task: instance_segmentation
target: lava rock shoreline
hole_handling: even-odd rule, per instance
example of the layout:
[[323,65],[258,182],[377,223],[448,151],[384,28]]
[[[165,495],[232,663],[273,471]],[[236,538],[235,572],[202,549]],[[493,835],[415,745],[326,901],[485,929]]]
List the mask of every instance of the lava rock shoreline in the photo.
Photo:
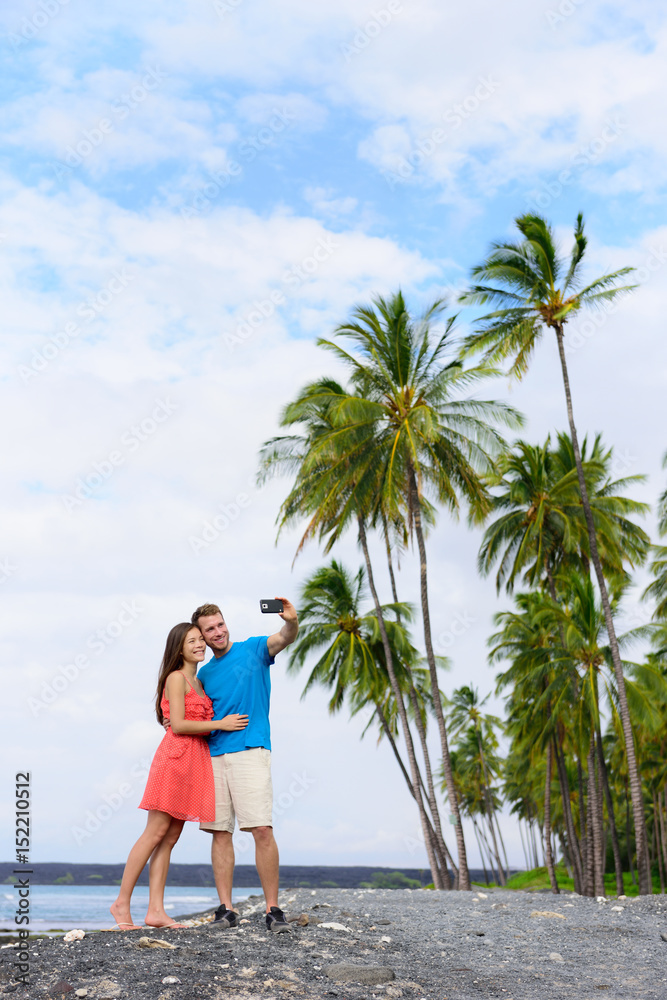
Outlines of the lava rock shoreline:
[[212,912],[189,915],[194,925],[182,930],[143,929],[129,932],[88,932],[81,942],[66,943],[61,937],[30,941],[30,985],[15,982],[13,947],[0,950],[0,992],[21,1000],[80,1000],[179,1000],[255,998],[339,998],[358,1000],[374,997],[467,1000],[495,997],[510,1000],[579,1000],[604,994],[607,998],[667,998],[667,898],[659,896],[602,901],[570,895],[531,894],[499,890],[461,893],[428,890],[298,889],[281,892],[280,904],[291,920],[291,933],[271,934],[265,928],[263,899],[252,897],[237,906],[243,923],[236,929],[221,929],[211,922]]

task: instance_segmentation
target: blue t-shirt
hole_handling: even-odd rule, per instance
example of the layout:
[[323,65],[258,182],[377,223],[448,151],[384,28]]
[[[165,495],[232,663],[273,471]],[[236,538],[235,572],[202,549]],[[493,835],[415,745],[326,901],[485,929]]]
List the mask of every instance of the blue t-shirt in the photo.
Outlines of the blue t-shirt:
[[206,693],[213,703],[214,719],[219,720],[230,714],[240,713],[249,715],[248,725],[244,730],[232,731],[216,730],[209,736],[209,748],[212,756],[238,751],[261,746],[271,750],[270,738],[269,709],[271,682],[269,666],[275,661],[270,655],[266,635],[232,643],[231,649],[220,657],[213,657],[199,670],[198,675]]

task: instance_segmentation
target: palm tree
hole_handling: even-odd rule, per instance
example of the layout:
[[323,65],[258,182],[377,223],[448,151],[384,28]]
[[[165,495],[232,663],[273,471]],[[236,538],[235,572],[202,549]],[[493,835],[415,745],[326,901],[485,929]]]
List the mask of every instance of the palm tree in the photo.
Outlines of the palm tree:
[[[565,563],[580,568],[589,564],[588,543],[570,438],[560,433],[556,449],[551,448],[550,435],[541,447],[519,440],[497,462],[497,474],[491,481],[493,489],[493,512],[499,512],[485,531],[478,559],[478,569],[486,576],[497,561],[496,587],[511,593],[518,576],[531,586],[545,584],[555,600],[555,575]],[[632,567],[644,563],[650,542],[647,534],[628,518],[630,514],[646,514],[649,505],[630,500],[620,494],[629,486],[643,482],[646,477],[638,475],[614,481],[609,475],[613,452],[602,448],[600,439],[596,437],[589,457],[586,438],[582,444],[582,459],[598,533],[604,540],[601,556],[607,577],[627,581],[626,564]]]
[[[392,649],[374,578],[366,534],[366,521],[375,484],[367,468],[364,476],[353,475],[348,457],[340,458],[336,448],[332,415],[345,392],[336,381],[324,378],[306,386],[284,410],[281,423],[286,426],[302,425],[306,434],[276,437],[265,443],[261,453],[259,483],[276,474],[294,473],[294,485],[282,505],[278,520],[281,528],[307,515],[310,519],[297,549],[297,556],[307,540],[315,537],[326,538],[325,553],[330,549],[350,523],[356,521],[359,540],[365,559],[368,583],[373,598],[386,666],[405,740],[413,792],[419,811],[434,882],[437,888],[448,887],[447,852],[434,793],[430,800],[435,832],[431,828],[422,797],[423,787],[408,717],[395,668]],[[429,829],[436,842],[429,841]]]
[[[429,496],[456,516],[465,500],[472,520],[484,518],[490,501],[479,473],[491,471],[490,453],[500,452],[504,442],[494,425],[499,422],[516,427],[522,422],[517,412],[502,403],[466,398],[462,394],[493,373],[487,366],[465,367],[454,356],[452,344],[453,317],[446,320],[444,332],[434,335],[433,324],[442,313],[445,304],[437,301],[418,323],[411,319],[400,291],[389,299],[377,297],[371,306],[355,308],[351,321],[337,328],[335,337],[353,341],[360,354],[352,354],[337,342],[322,339],[318,341],[350,370],[352,390],[345,399],[330,397],[333,431],[318,443],[316,453],[321,455],[331,448],[337,456],[338,490],[346,481],[357,495],[363,494],[374,524],[383,518],[394,523],[406,520],[409,532],[417,542],[420,560],[420,587],[426,654],[434,692],[438,689],[437,666],[432,642],[424,523],[434,516]],[[450,762],[446,725],[441,704],[436,697],[433,702],[439,731],[450,809],[454,820],[458,851],[460,888],[469,888],[465,845]],[[362,549],[365,545],[365,531],[359,530]]]
[[[490,783],[492,779],[497,779],[502,775],[503,762],[498,752],[498,743],[494,733],[489,730],[480,735],[471,726],[460,732],[451,752],[452,767],[462,810],[471,820],[479,848],[483,866],[486,874],[485,852],[489,859],[491,871],[496,867],[498,880],[501,885],[506,884],[506,875],[496,841],[493,822],[501,805],[500,796],[496,787]],[[477,823],[477,817],[486,818],[488,828],[492,835],[493,845],[489,842],[483,822]],[[447,790],[443,779],[443,791]]]
[[[570,801],[570,785],[566,767],[563,743],[577,695],[577,675],[567,662],[557,661],[558,635],[554,621],[544,614],[545,607],[551,610],[552,602],[540,591],[516,595],[516,611],[499,613],[494,619],[500,630],[489,638],[491,662],[509,660],[509,666],[497,678],[497,691],[511,688],[507,702],[508,730],[512,738],[512,746],[525,744],[545,755],[548,764],[550,744],[556,759],[568,850],[571,861],[576,892],[582,893],[584,881],[584,866]],[[551,782],[545,773],[544,802],[545,834],[551,828]],[[545,840],[545,858],[553,891],[558,892],[552,848]]]
[[[316,571],[304,582],[300,596],[300,634],[292,648],[288,672],[299,672],[314,654],[319,654],[302,693],[303,698],[315,683],[333,691],[329,704],[332,713],[341,709],[346,696],[353,715],[370,702],[375,705],[375,713],[398,761],[411,793],[419,805],[414,787],[400,757],[394,737],[396,708],[384,659],[376,612],[362,613],[361,606],[366,588],[365,572],[361,568],[353,578],[336,559]],[[413,617],[411,605],[395,603],[381,607],[402,698],[409,689],[414,689],[419,708],[423,711],[425,701],[430,702],[430,691],[424,688],[423,671],[415,665],[418,655],[404,626],[390,617],[399,615],[407,622]],[[437,857],[437,836],[425,812],[420,810],[426,846],[435,880],[440,869],[445,887],[449,888],[445,856],[444,867]],[[433,811],[433,801],[429,795],[429,803]]]
[[[480,701],[477,689],[470,686],[466,685],[454,691],[448,702],[448,718],[451,736],[453,740],[465,733],[471,742],[476,744],[475,752],[465,755],[465,759],[474,761],[479,771],[479,781],[483,797],[483,802],[492,843],[501,885],[504,885],[508,877],[503,868],[496,832],[497,817],[493,801],[491,780],[494,767],[490,764],[488,750],[492,750],[494,762],[498,760],[495,752],[498,746],[495,730],[501,728],[502,724],[498,718],[482,711],[482,707],[488,699],[488,695]],[[498,825],[498,836],[501,831]]]
[[629,267],[604,275],[581,287],[581,270],[587,244],[582,214],[578,214],[574,235],[574,244],[568,261],[559,257],[552,229],[543,217],[527,213],[515,220],[522,238],[520,242],[495,242],[486,260],[471,271],[478,281],[462,298],[468,304],[493,304],[499,308],[480,319],[477,331],[467,337],[464,345],[467,353],[483,351],[485,363],[494,364],[511,356],[510,375],[519,378],[525,374],[534,348],[545,329],[553,330],[556,338],[565,393],[568,419],[592,560],[600,592],[617,684],[619,705],[626,750],[635,829],[640,892],[647,895],[652,891],[646,827],[641,786],[623,672],[607,585],[605,580],[574,418],[564,341],[565,324],[584,306],[599,307],[634,287],[620,284],[620,280],[633,270]]

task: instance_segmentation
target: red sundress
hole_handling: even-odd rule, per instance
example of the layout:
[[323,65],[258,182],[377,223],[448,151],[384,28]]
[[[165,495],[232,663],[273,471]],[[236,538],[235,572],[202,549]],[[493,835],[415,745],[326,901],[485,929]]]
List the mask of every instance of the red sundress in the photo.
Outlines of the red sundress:
[[[210,754],[205,735],[175,734],[170,727],[157,749],[151,765],[145,791],[139,807],[148,810],[160,810],[177,819],[192,821],[211,822],[215,821],[215,803],[214,782]],[[207,721],[213,718],[213,705],[207,695],[200,696],[190,684],[190,690],[185,693],[185,719],[191,721]],[[169,719],[169,702],[163,694],[161,706],[164,717]]]

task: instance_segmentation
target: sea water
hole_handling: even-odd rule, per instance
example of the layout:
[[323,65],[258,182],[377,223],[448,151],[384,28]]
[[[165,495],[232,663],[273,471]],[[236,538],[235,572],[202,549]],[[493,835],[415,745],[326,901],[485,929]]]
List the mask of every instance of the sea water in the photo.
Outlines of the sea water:
[[[117,896],[118,886],[35,885],[30,887],[30,933],[36,933],[77,928],[88,930],[109,928],[115,925],[108,908]],[[207,910],[220,904],[214,888],[167,886],[165,892],[165,909],[170,917]],[[0,931],[17,931],[17,926],[14,922],[17,905],[17,893],[8,885],[2,885],[0,893]],[[146,912],[148,900],[148,886],[136,886],[132,899],[132,915],[137,924],[142,924]],[[261,888],[233,888],[232,901],[237,902],[253,894],[262,894]]]

